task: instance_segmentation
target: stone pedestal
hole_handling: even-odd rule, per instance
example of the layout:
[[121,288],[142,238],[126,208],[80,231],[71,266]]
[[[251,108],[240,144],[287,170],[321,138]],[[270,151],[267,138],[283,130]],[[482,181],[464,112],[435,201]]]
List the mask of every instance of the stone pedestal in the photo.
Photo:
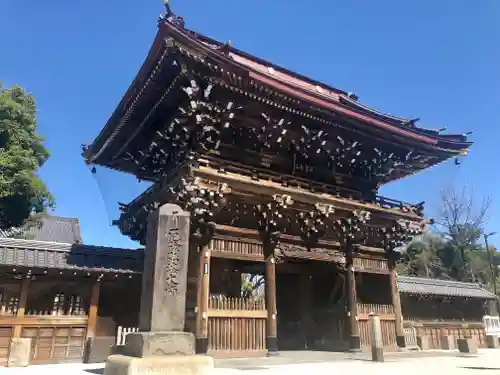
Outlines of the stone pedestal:
[[190,215],[177,205],[167,204],[158,209],[149,216],[142,283],[141,306],[139,318],[139,332],[127,334],[125,346],[119,350],[123,353],[109,356],[106,362],[104,375],[208,375],[213,369],[213,358],[206,356],[195,355],[195,339],[192,333],[183,332],[185,323],[185,317],[188,258],[190,229]]
[[187,356],[178,355],[168,356],[157,356],[141,358],[119,355],[112,355],[107,359],[104,375],[140,375],[144,374],[153,375],[207,375],[212,373],[214,365],[211,357],[199,355]]
[[424,350],[429,350],[430,348],[428,338],[427,336],[417,336],[417,344],[419,348],[423,351]]
[[31,338],[13,338],[11,341],[8,360],[7,367],[27,367],[30,361],[31,347]]
[[471,338],[466,338],[468,339],[458,339],[457,342],[459,352],[463,353],[474,354],[478,352],[477,343],[475,339]]
[[440,337],[440,346],[442,350],[453,350],[455,349],[455,345],[454,336],[444,335]]
[[494,335],[486,335],[486,339],[487,347],[490,348],[494,348],[496,349],[500,347],[500,341],[498,336]]

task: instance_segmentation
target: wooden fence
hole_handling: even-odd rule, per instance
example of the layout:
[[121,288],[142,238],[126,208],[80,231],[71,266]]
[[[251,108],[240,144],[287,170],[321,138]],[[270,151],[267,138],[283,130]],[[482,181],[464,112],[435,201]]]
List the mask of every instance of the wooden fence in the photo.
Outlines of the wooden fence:
[[231,298],[219,296],[211,296],[209,300],[208,321],[209,354],[219,357],[229,356],[233,357],[244,356],[258,356],[265,355],[266,351],[266,326],[267,314],[264,299],[247,299],[235,297]]
[[418,336],[427,336],[430,349],[441,349],[441,336],[453,336],[455,340],[459,338],[475,338],[479,347],[486,347],[485,334],[484,325],[480,322],[469,322],[447,321],[404,321],[404,327],[414,327]]
[[360,334],[361,347],[369,347],[371,344],[371,336],[368,323],[368,318],[369,314],[374,313],[380,317],[383,343],[385,347],[396,347],[397,345],[396,338],[394,309],[392,305],[384,304],[372,304],[358,303],[357,307],[358,309],[358,323]]

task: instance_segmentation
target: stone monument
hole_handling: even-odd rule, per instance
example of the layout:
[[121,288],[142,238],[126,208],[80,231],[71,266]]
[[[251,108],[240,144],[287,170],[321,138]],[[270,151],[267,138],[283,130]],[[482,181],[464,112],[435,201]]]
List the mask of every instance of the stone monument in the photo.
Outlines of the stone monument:
[[145,374],[154,375],[158,374],[167,375],[202,375],[210,373],[213,368],[213,359],[209,356],[195,355],[195,339],[192,333],[184,332],[189,242],[190,230],[190,214],[174,204],[166,204],[150,214],[148,221],[147,235],[142,283],[141,303],[139,321],[139,332],[127,335],[123,355],[110,355],[107,360],[104,375],[138,375]]

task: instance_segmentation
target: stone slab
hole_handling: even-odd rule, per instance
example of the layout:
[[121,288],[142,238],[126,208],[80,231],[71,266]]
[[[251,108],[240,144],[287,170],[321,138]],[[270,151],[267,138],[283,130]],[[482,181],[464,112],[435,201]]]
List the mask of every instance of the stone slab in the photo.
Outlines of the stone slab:
[[126,337],[126,343],[124,349],[126,355],[136,357],[160,356],[175,355],[195,355],[195,338],[193,334],[188,332],[182,332],[172,331],[170,332],[143,332],[129,333]]
[[142,358],[132,357],[120,355],[113,355],[108,358],[105,366],[104,375],[196,375],[208,375],[212,373],[214,366],[213,360],[210,356],[195,355],[189,356],[185,355],[181,356],[157,356]]
[[7,363],[7,367],[25,367],[29,366],[30,362],[31,346],[31,338],[12,338],[10,345],[9,355]]
[[458,339],[457,342],[459,352],[464,353],[474,354],[478,352],[478,349],[476,340],[472,338],[469,338],[465,339]]
[[187,281],[187,267],[190,231],[190,214],[174,204],[165,204],[150,214],[148,218],[148,223],[144,265],[142,276],[142,282],[141,305],[139,317],[139,331],[184,331]]

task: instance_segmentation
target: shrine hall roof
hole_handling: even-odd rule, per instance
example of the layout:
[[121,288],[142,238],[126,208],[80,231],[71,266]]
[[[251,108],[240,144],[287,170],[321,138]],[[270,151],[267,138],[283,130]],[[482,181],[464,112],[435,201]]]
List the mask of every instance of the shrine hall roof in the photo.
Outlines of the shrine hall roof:
[[[180,55],[203,66],[219,78],[216,83],[229,87],[238,92],[256,91],[258,96],[266,91],[270,96],[263,101],[270,104],[273,96],[285,98],[292,104],[288,110],[294,113],[303,113],[293,105],[307,105],[307,111],[329,116],[333,118],[342,117],[348,119],[353,126],[391,139],[396,142],[438,151],[451,157],[465,152],[472,145],[465,134],[444,134],[440,131],[416,126],[418,119],[401,118],[378,111],[358,102],[356,95],[335,88],[323,83],[295,73],[235,48],[229,43],[221,43],[184,27],[184,22],[174,15],[174,19],[166,17],[159,22],[159,31],[145,61],[134,80],[105,126],[90,146],[84,148],[84,157],[88,163],[109,165],[143,129],[145,122],[165,98],[170,93],[164,92],[162,99],[158,100],[165,88],[164,84],[156,84],[164,66],[177,64],[175,58]],[[304,113],[311,118],[311,113]]]
[[410,277],[398,276],[397,282],[400,293],[408,294],[429,295],[465,297],[483,299],[494,299],[497,297],[494,294],[484,289],[480,284],[436,279],[416,277]]
[[0,265],[24,268],[51,269],[79,271],[97,273],[111,273],[132,274],[141,273],[143,266],[143,252],[129,249],[112,248],[87,245],[16,239],[4,238],[0,238]]

